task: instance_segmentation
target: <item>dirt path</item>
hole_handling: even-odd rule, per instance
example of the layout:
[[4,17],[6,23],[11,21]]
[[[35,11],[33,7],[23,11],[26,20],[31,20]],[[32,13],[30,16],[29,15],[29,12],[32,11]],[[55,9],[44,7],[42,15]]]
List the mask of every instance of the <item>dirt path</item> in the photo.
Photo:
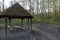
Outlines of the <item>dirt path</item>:
[[37,33],[41,33],[45,36],[51,40],[57,40],[56,37],[54,37],[43,30],[37,29],[39,28],[33,28],[37,31],[39,32]]

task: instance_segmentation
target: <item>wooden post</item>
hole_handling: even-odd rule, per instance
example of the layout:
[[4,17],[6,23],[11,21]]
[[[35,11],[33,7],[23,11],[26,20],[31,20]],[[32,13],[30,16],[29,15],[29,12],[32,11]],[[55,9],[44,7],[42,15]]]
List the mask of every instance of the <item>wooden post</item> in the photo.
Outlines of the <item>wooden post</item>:
[[29,17],[28,19],[28,31],[29,29]]
[[21,19],[21,25],[23,29],[23,19]]
[[7,18],[5,18],[5,34],[7,40]]
[[[21,28],[23,29],[23,19],[21,19],[21,25],[22,27]],[[24,33],[22,29],[22,33],[23,35],[21,36],[24,36],[23,32]],[[24,40],[24,38],[21,39]]]
[[11,28],[11,19],[9,17],[9,25]]
[[32,29],[32,18],[30,19],[31,23],[31,31]]

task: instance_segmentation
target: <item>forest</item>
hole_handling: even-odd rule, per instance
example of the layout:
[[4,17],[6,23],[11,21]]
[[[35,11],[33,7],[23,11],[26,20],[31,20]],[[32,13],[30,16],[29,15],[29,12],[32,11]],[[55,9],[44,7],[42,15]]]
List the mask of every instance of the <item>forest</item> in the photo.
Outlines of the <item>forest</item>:
[[[34,16],[33,21],[33,25],[34,23],[43,24],[60,24],[60,0],[11,0],[10,3],[10,5],[12,5],[17,2],[19,2],[23,8],[24,8],[30,13]],[[0,2],[0,12],[1,12],[6,9],[9,8],[5,5],[4,4],[4,0],[1,1],[3,2]],[[20,21],[20,19],[14,19],[16,20],[12,19],[12,24],[19,25]],[[4,20],[2,19],[0,19],[0,23],[4,23]],[[24,20],[25,25],[26,24],[28,24],[26,22],[28,21],[26,20]],[[17,20],[18,20],[18,21],[17,22]]]
[[60,0],[0,0],[0,40],[60,40]]

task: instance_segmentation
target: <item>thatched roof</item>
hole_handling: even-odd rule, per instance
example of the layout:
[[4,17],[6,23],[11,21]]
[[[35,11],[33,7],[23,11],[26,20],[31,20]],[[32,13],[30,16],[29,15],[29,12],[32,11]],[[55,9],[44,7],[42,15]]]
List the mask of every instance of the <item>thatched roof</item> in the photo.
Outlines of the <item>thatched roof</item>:
[[7,9],[3,12],[2,13],[1,15],[0,13],[0,17],[4,17],[13,18],[33,18],[33,17],[30,13],[26,12],[28,11],[26,10],[18,3],[17,3],[13,5]]

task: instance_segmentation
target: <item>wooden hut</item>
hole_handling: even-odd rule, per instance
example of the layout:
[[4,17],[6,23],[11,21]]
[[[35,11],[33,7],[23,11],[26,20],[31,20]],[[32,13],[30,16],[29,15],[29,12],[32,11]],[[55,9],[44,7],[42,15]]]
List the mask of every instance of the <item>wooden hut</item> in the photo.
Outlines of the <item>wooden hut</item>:
[[32,27],[32,20],[33,16],[28,12],[26,12],[28,11],[24,9],[19,3],[15,3],[15,4],[8,8],[9,9],[4,10],[4,12],[1,12],[0,17],[0,18],[4,18],[5,20],[5,26],[6,38],[7,36],[7,19],[9,19],[10,27],[11,25],[11,19],[21,19],[21,23],[23,28],[23,19],[28,19],[28,27],[29,25],[29,19],[31,23],[31,29]]

